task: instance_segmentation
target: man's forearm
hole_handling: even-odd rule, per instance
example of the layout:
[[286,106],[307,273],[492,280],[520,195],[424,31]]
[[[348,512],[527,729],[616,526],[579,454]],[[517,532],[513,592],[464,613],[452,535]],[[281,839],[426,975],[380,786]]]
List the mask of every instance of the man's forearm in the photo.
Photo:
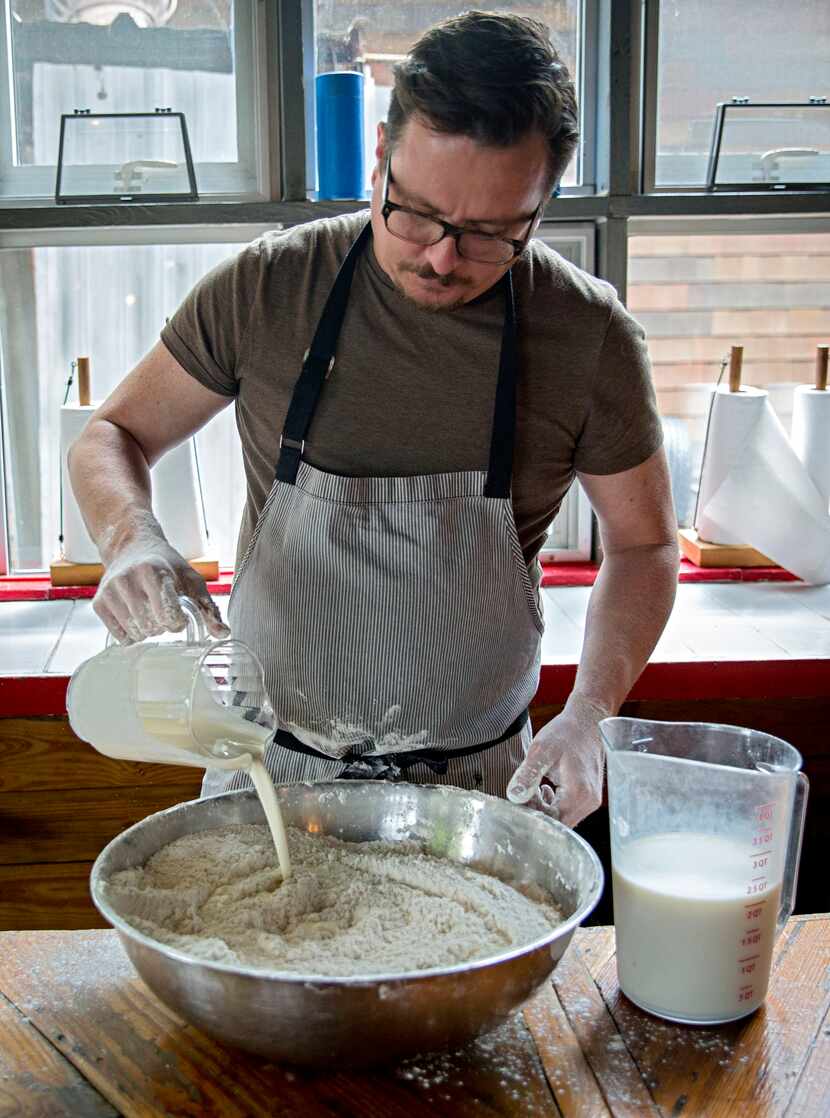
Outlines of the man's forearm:
[[93,418],[85,431],[69,450],[68,463],[73,489],[90,535],[98,547],[104,563],[108,564],[117,552],[141,530],[161,531],[152,513],[150,470],[141,448],[130,434],[107,420],[97,420]]
[[678,561],[677,544],[671,543],[634,548],[605,555],[589,603],[586,620],[584,643],[573,692],[615,714],[647,662],[670,616],[676,593]]

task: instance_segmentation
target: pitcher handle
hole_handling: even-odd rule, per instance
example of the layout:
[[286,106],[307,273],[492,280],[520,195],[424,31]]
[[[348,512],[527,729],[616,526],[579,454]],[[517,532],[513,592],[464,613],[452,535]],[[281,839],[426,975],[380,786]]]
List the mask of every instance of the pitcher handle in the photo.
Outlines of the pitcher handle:
[[[186,643],[191,644],[204,644],[209,641],[210,637],[205,624],[204,617],[196,602],[188,596],[180,595],[178,599],[182,610],[186,618]],[[110,631],[106,631],[105,650],[109,648],[115,639]]]
[[187,619],[186,634],[186,640],[188,644],[207,644],[211,639],[206,626],[203,614],[195,601],[188,596],[180,595],[178,601]]
[[809,781],[804,773],[797,771],[790,831],[787,844],[780,905],[777,922],[777,931],[780,932],[794,910],[800,857],[802,845],[809,788]]

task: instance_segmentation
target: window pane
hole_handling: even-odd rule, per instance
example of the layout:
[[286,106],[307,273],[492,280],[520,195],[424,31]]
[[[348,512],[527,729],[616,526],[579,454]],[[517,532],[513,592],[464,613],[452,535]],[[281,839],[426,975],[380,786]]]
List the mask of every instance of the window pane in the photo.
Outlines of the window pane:
[[[357,3],[346,3],[341,0],[315,0],[317,73],[335,70],[362,70],[365,76],[364,97],[364,141],[367,188],[374,161],[377,122],[385,119],[393,82],[392,66],[405,55],[422,33],[435,24],[470,9],[470,4],[437,2],[415,3],[410,0],[393,3],[389,0],[361,0]],[[577,68],[579,0],[526,0],[522,2],[497,5],[493,9],[529,16],[544,22],[551,32],[551,38],[579,89]],[[576,185],[576,155],[563,178],[563,186]],[[486,11],[491,6],[484,4],[479,8]]]
[[722,0],[660,0],[659,30],[656,185],[704,185],[716,104],[736,96],[758,101],[800,101],[827,94],[828,48],[830,41],[830,7],[825,0],[804,0],[782,6],[779,0],[754,0],[753,4],[727,3]]
[[218,181],[205,165],[236,164],[246,157],[244,138],[239,136],[235,56],[248,51],[246,36],[233,29],[250,11],[250,0],[222,0],[209,4],[199,0],[3,0],[11,59],[8,101],[0,128],[3,149],[2,195],[47,196],[53,193],[61,114],[84,108],[99,113],[144,112],[163,106],[185,114],[200,192],[231,188],[233,183]]
[[[10,531],[10,565],[13,570],[42,570],[58,557],[60,482],[59,416],[72,360],[83,354],[91,357],[93,401],[100,402],[158,339],[160,327],[203,273],[242,246],[228,244],[167,246],[59,247],[0,251],[0,336],[2,364],[2,393]],[[196,437],[211,553],[225,566],[233,566],[237,534],[245,496],[244,475],[232,408],[227,408]],[[77,389],[74,385],[68,401],[77,403]]]
[[830,103],[787,108],[734,105],[725,106],[719,152],[713,178],[714,185],[735,189],[735,184],[778,188],[779,184],[805,185],[830,183]]
[[744,345],[743,383],[769,390],[772,405],[788,432],[791,424],[794,384],[813,382],[816,346],[828,342],[827,306],[830,302],[830,234],[793,234],[787,235],[672,236],[632,237],[629,242],[628,307],[646,330],[660,410],[664,418],[678,514],[683,526],[691,526],[711,388],[732,345]]

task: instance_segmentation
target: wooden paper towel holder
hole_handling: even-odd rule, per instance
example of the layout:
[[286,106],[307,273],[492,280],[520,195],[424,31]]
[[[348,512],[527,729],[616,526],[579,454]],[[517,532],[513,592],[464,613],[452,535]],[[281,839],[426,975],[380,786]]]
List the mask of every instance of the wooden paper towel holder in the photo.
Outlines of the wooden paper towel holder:
[[[686,558],[700,568],[743,568],[776,567],[777,564],[757,550],[747,545],[729,545],[713,543],[700,538],[695,528],[683,528],[678,531],[678,540],[681,552]],[[741,377],[743,354],[743,346],[731,346],[729,373],[729,392],[739,392],[741,388]]]
[[[104,569],[102,564],[82,564],[70,562],[66,560],[57,560],[50,564],[50,578],[52,585],[56,587],[87,586],[97,585],[102,578]],[[218,560],[205,557],[188,560],[189,565],[207,581],[217,581],[219,577],[219,567]]]
[[[50,581],[54,587],[93,586],[99,583],[105,571],[102,563],[79,563],[60,558],[50,564]],[[78,392],[80,404],[86,406],[91,404],[90,358],[80,356],[77,360]],[[199,557],[188,561],[189,565],[208,581],[216,581],[219,577],[219,564],[217,558]]]

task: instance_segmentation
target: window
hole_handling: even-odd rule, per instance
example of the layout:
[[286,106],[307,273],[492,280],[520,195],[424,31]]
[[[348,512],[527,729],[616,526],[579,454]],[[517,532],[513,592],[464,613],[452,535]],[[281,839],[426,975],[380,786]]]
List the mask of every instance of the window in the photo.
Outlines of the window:
[[[406,53],[419,36],[435,23],[466,11],[471,6],[456,2],[416,4],[408,3],[391,4],[389,0],[362,0],[357,4],[334,0],[315,0],[315,21],[316,73],[338,70],[361,70],[364,75],[364,149],[367,188],[374,162],[377,122],[385,119],[393,82],[393,67]],[[579,91],[581,74],[580,25],[582,17],[580,0],[545,0],[535,3],[525,2],[497,5],[502,10],[533,17],[545,23],[551,31],[551,39],[566,64]],[[576,156],[565,174],[562,185],[568,187],[583,182]],[[314,147],[313,128],[310,128],[310,148]]]
[[[96,395],[103,395],[156,339],[162,321],[209,265],[264,228],[352,210],[356,204],[309,202],[306,186],[314,183],[314,75],[329,68],[361,68],[367,79],[367,171],[373,157],[376,120],[385,115],[393,63],[427,26],[463,10],[463,5],[360,0],[116,0],[0,0],[0,295],[3,445],[0,493],[0,570],[6,550],[16,570],[43,569],[53,557],[58,519],[55,417],[71,359],[87,351],[93,358]],[[826,66],[830,36],[830,6],[819,0],[781,7],[776,0],[645,0],[640,4],[569,0],[510,0],[503,6],[545,20],[577,82],[584,143],[540,234],[590,272],[597,235],[597,273],[613,283],[647,328],[670,455],[687,480],[680,485],[687,519],[709,387],[731,342],[744,342],[746,380],[769,385],[779,414],[788,423],[787,384],[809,378],[816,342],[827,341],[829,226],[826,192],[703,192],[715,105],[734,96],[778,102],[828,96]],[[129,208],[52,206],[58,129],[61,112],[151,110],[159,106],[186,113],[201,201]],[[225,563],[233,559],[242,485],[231,415],[222,416],[227,457],[202,455],[202,471],[222,466],[214,481],[216,511],[207,510],[213,548]],[[574,496],[556,519],[546,551],[567,558],[587,554],[586,504]],[[609,182],[609,194],[593,193],[596,181]]]
[[783,5],[777,0],[729,3],[724,0],[661,0],[651,6],[658,14],[656,93],[656,154],[654,184],[659,187],[704,186],[716,103],[744,96],[753,101],[807,101],[810,96],[828,96],[828,40],[830,36],[830,7],[825,0],[801,0],[797,3]]
[[255,54],[257,6],[254,0],[225,0],[208,6],[193,0],[31,0],[0,0],[4,47],[0,61],[0,198],[52,198],[54,191],[61,114],[84,108],[99,112],[151,112],[158,106],[185,113],[200,194],[256,195],[263,192],[265,154],[259,133]]
[[[102,401],[159,337],[159,330],[195,282],[216,263],[239,250],[240,243],[134,244],[7,249],[0,251],[0,330],[2,369],[2,411],[7,486],[10,570],[20,572],[46,569],[59,555],[60,491],[60,411],[72,362],[78,355],[91,355],[93,401]],[[197,435],[196,443],[211,551],[223,566],[232,566],[246,489],[232,407],[227,408]],[[260,230],[245,229],[235,233],[241,243],[253,237]],[[73,388],[69,402],[77,402],[77,387]]]
[[733,344],[744,346],[743,383],[770,391],[770,401],[787,431],[791,424],[794,385],[813,381],[816,345],[827,343],[830,330],[830,234],[714,234],[702,235],[633,236],[629,242],[628,306],[647,332],[659,407],[664,421],[677,510],[682,526],[691,526],[711,390],[720,373],[721,362]]
[[[576,481],[567,494],[553,523],[541,552],[541,559],[548,561],[585,561],[591,559],[592,543],[592,520],[590,504],[580,484]],[[556,225],[552,223],[542,223],[537,236],[563,257],[582,269],[590,272],[594,271],[595,251],[594,227],[590,225]]]

